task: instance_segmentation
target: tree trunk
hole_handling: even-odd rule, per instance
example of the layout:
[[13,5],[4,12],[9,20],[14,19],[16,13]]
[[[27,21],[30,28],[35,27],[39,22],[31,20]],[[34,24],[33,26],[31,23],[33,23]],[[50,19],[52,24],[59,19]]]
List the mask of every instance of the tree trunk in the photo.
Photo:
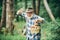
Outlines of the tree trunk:
[[47,4],[47,0],[42,0],[44,1],[44,5],[52,21],[55,21],[55,19],[50,8],[49,7],[48,2]]
[[40,10],[40,1],[42,0],[38,0],[38,6],[39,4],[38,9],[38,14]]
[[1,24],[0,28],[7,26],[6,25],[6,0],[3,0],[3,2],[2,13]]
[[13,23],[12,22],[14,18],[14,8],[12,7],[14,7],[13,3],[14,5],[14,0],[7,0],[6,7],[6,28],[7,28],[9,33],[12,33],[13,29]]
[[32,1],[34,12],[36,15],[36,4],[35,0],[32,0],[33,2]]
[[[33,5],[34,13],[37,15],[39,15],[40,7],[40,0],[33,0]],[[35,3],[35,1],[36,1],[36,2]]]
[[27,0],[25,0],[25,10],[27,7]]
[[52,13],[51,9],[50,9],[48,4],[47,1],[48,0],[42,0],[44,1],[44,5],[51,19],[54,23],[55,24],[60,27],[60,24],[57,23]]
[[40,0],[36,0],[36,14],[39,15],[40,7]]

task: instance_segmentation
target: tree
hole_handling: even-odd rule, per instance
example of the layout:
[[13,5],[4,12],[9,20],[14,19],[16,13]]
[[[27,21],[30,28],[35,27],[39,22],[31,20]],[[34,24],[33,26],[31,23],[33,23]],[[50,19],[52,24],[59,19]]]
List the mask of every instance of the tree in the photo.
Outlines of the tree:
[[6,26],[6,0],[3,0],[3,3],[2,12],[1,23],[1,27],[0,25],[1,28]]
[[32,0],[33,10],[34,8],[34,12],[36,15],[36,4],[35,0]]
[[27,7],[27,0],[25,0],[25,10]]
[[33,0],[33,7],[35,14],[39,15],[40,7],[40,0]]
[[13,24],[14,14],[14,0],[7,0],[6,5],[6,27],[9,33],[12,33],[14,26],[13,28]]
[[[54,40],[60,40],[60,38],[59,38],[60,36],[59,35],[60,35],[60,24],[57,23],[51,11],[51,9],[49,7],[47,2],[47,0],[44,0],[44,5],[51,19],[54,22],[55,26],[54,27],[56,28],[55,30],[54,29],[52,29],[55,34],[54,35],[56,35],[56,37],[55,38],[53,38]],[[60,0],[58,0],[56,1],[56,0],[54,0],[55,1],[55,5],[57,1],[58,1],[58,4],[57,5],[58,5]],[[52,0],[53,1],[53,0]],[[57,7],[58,7],[58,6]],[[55,9],[56,10],[56,9]],[[57,26],[56,26],[57,25]],[[56,27],[57,27],[57,28]]]
[[47,0],[42,0],[44,1],[44,5],[52,21],[55,21],[55,19],[50,8],[49,7],[48,2],[47,4]]
[[1,19],[2,9],[2,4],[3,0],[0,0],[0,21],[1,23]]
[[39,15],[40,7],[40,0],[36,0],[36,14]]
[[56,21],[50,8],[49,7],[48,2],[47,4],[47,0],[42,0],[44,1],[44,5],[49,15],[49,16],[54,23],[55,24],[60,27],[60,26]]

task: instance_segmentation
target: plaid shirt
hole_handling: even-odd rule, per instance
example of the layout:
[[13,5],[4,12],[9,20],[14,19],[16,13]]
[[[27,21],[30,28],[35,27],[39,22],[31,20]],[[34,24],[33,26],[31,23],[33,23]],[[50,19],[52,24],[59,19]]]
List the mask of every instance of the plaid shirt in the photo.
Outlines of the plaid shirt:
[[[27,38],[28,36],[31,40],[33,38],[34,40],[36,39],[32,37],[34,36],[30,33],[30,27],[34,25],[35,20],[42,19],[40,20],[44,20],[45,19],[40,17],[40,16],[33,14],[31,18],[28,17],[26,13],[24,13],[20,14],[24,17],[25,17],[26,21],[26,25],[27,31]],[[40,35],[36,35],[39,37],[40,39]],[[38,39],[37,37],[36,40]],[[40,23],[40,22],[39,21],[39,23]],[[34,33],[34,35],[35,35],[35,34]]]
[[[40,16],[33,14],[31,18],[30,18],[25,14],[27,13],[23,13],[21,14],[24,18],[25,16],[26,22],[26,26],[29,27],[33,26],[35,21],[36,20],[40,19],[43,20],[45,19],[40,17]],[[40,22],[39,21],[39,23],[40,23]]]

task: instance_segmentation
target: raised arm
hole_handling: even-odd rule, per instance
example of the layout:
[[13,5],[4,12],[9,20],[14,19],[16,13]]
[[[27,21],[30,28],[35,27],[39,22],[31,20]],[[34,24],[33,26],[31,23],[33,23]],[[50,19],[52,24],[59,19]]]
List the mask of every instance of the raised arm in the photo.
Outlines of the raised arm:
[[17,15],[21,15],[21,16],[25,17],[25,13],[26,14],[24,9],[22,8],[17,11]]

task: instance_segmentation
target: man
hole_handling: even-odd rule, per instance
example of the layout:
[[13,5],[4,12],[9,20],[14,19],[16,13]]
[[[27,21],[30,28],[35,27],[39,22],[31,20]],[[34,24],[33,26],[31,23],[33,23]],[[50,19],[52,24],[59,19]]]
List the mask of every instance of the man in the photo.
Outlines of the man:
[[[40,31],[39,27],[41,22],[43,22],[44,18],[42,18],[39,16],[35,14],[34,13],[33,8],[29,8],[25,11],[22,9],[21,9],[17,11],[17,15],[23,15],[21,16],[25,17],[26,21],[26,30],[27,30],[26,34],[27,40],[40,40],[40,34],[39,30]],[[37,30],[39,31],[37,32],[36,33]],[[38,25],[38,26],[37,27],[37,25]]]

